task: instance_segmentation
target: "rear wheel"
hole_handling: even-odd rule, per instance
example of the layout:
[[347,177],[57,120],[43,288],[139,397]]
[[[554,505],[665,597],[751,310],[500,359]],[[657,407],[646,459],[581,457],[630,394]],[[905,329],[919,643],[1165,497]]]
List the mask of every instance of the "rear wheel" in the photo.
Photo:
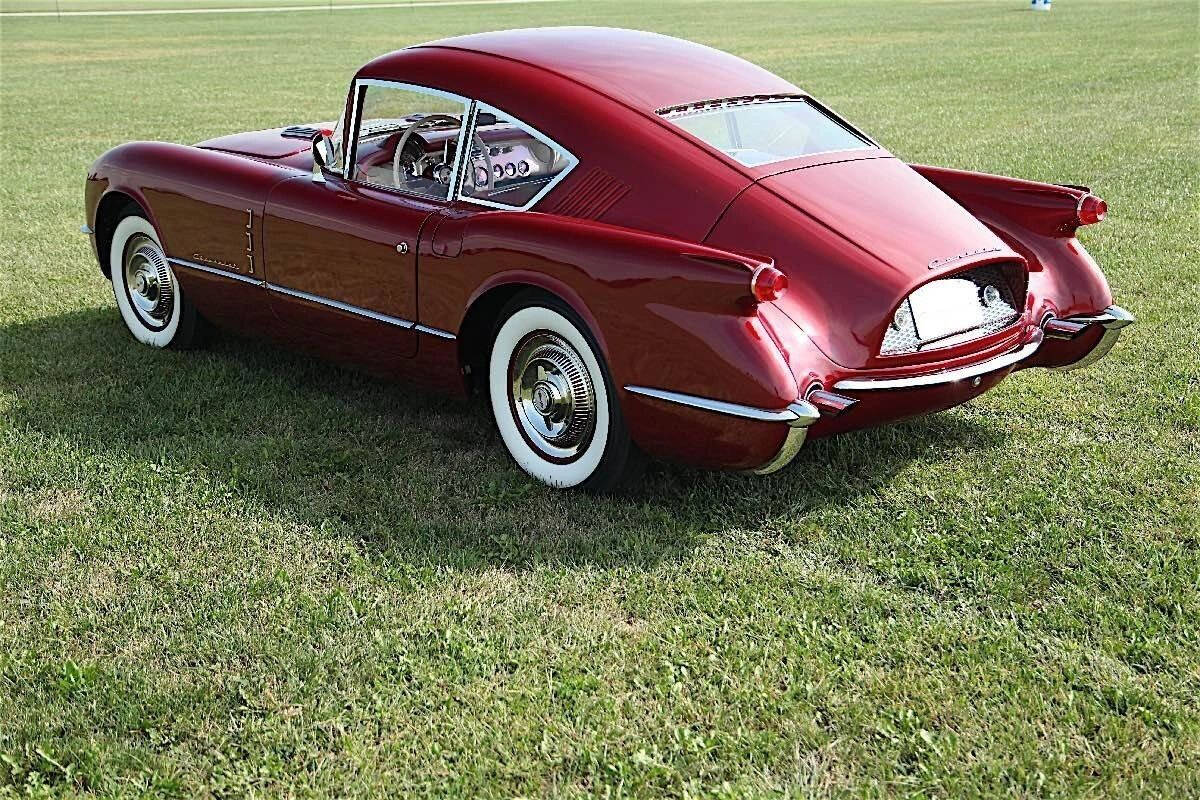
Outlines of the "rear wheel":
[[133,207],[119,220],[113,233],[109,261],[114,294],[118,308],[127,327],[138,341],[154,347],[188,348],[197,344],[201,337],[203,321],[198,317],[194,307],[184,295],[163,250],[155,229],[137,207]]
[[641,456],[630,439],[607,367],[587,327],[564,302],[543,293],[530,293],[517,297],[502,313],[489,360],[489,392],[493,413],[502,439],[517,464],[530,475],[556,488],[578,487],[594,491],[608,491],[627,483],[640,472]]

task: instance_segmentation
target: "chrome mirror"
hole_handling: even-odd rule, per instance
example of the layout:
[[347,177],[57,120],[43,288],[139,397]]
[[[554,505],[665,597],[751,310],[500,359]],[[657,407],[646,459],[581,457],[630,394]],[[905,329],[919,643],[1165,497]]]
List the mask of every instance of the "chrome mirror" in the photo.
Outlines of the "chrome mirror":
[[325,183],[325,178],[324,172],[335,159],[335,151],[333,142],[330,136],[331,132],[323,130],[314,135],[312,141],[313,170],[311,179],[316,183]]

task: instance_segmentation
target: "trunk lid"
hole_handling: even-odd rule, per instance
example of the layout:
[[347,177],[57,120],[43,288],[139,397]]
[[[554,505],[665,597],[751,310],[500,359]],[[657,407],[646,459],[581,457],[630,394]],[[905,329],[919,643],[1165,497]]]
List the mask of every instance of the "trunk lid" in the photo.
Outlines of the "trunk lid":
[[707,239],[708,244],[772,257],[789,278],[791,288],[776,304],[801,326],[826,355],[843,366],[855,368],[890,365],[931,359],[929,355],[879,357],[880,346],[895,309],[914,289],[936,278],[984,263],[1023,260],[980,221],[899,159],[883,156],[806,166],[761,178],[732,204]]

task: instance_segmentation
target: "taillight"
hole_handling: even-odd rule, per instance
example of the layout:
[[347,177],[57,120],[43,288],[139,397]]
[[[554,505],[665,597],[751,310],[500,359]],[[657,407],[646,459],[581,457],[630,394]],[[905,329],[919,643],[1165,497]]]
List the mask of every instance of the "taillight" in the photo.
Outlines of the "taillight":
[[764,265],[757,268],[752,275],[750,283],[751,292],[757,301],[764,302],[776,300],[784,294],[788,285],[787,275],[772,266]]
[[1088,225],[1095,224],[1105,219],[1107,214],[1107,205],[1105,201],[1095,195],[1089,194],[1083,197],[1079,204],[1077,212],[1077,217],[1079,225]]

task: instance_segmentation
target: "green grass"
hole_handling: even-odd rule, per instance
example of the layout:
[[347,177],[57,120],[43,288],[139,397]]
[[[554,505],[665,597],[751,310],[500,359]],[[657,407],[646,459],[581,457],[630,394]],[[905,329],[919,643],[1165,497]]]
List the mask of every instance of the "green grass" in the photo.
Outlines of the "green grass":
[[[339,6],[388,5],[403,5],[407,0],[0,0],[0,15],[7,13],[40,12],[49,14],[79,12],[211,9],[246,8],[311,7],[322,10],[332,5],[336,12]],[[467,2],[482,5],[490,3],[504,3],[510,0],[410,0],[416,10],[430,3],[447,2],[451,4]],[[559,2],[563,0],[511,0],[520,3]]]
[[[1058,2],[1050,15],[1026,12],[1023,2],[720,3],[566,4],[305,14],[2,20],[0,30],[0,795],[163,796],[759,797],[828,795],[1178,797],[1200,794],[1200,318],[1197,9],[1195,2]],[[1022,372],[968,406],[919,421],[812,443],[784,473],[762,479],[657,466],[636,495],[604,500],[539,488],[511,467],[482,407],[419,393],[255,342],[226,337],[200,353],[149,351],[127,335],[82,235],[82,183],[89,162],[112,145],[137,138],[192,142],[221,133],[335,116],[349,74],[370,56],[417,41],[474,30],[567,22],[624,25],[668,32],[737,52],[805,86],[906,159],[1092,186],[1111,203],[1111,220],[1083,234],[1122,303],[1141,318],[1107,359],[1085,372]]]

